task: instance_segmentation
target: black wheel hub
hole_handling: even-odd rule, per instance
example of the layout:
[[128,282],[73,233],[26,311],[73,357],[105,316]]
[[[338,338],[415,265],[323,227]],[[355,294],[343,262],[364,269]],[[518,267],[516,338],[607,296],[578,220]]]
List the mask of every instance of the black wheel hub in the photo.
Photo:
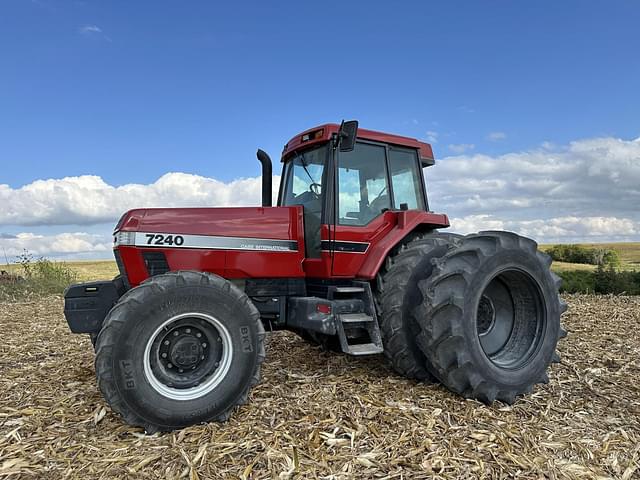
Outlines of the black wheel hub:
[[493,303],[489,297],[483,295],[480,300],[478,308],[477,319],[477,330],[479,335],[485,335],[492,327],[494,325],[496,312]]
[[476,326],[478,338],[484,352],[493,364],[501,368],[514,369],[519,368],[526,364],[539,346],[543,337],[546,320],[543,300],[539,288],[533,278],[524,272],[516,269],[506,269],[491,279],[480,296],[476,316]]
[[199,365],[203,353],[203,349],[201,344],[195,336],[191,335],[181,335],[176,342],[171,345],[170,351],[168,356],[174,364],[179,367],[188,368]]
[[219,366],[222,355],[222,340],[215,327],[207,322],[197,318],[183,318],[168,325],[156,338],[153,343],[150,354],[150,365],[156,377],[167,386],[182,389],[191,388],[200,384],[213,374]]

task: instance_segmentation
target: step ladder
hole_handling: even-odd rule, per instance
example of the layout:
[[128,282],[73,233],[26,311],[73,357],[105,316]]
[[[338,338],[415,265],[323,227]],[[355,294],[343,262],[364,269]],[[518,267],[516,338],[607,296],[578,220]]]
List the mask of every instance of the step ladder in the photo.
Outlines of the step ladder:
[[352,286],[331,286],[328,290],[328,300],[361,299],[364,305],[364,311],[352,313],[337,313],[335,317],[336,329],[343,352],[356,356],[383,353],[383,346],[370,285],[366,282],[353,282]]

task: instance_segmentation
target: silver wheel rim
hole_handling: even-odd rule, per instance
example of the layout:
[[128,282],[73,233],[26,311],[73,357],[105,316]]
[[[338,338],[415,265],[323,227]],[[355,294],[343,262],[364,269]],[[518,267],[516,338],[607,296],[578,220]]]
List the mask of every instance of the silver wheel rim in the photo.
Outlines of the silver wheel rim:
[[[189,312],[171,317],[160,325],[149,338],[146,344],[143,359],[145,377],[153,389],[163,396],[175,400],[194,400],[205,396],[216,388],[226,376],[230,368],[233,355],[233,348],[230,334],[225,326],[216,318],[210,315],[199,312]],[[218,366],[213,374],[202,383],[194,387],[181,389],[168,386],[158,379],[154,373],[150,361],[152,346],[159,335],[166,331],[172,323],[185,318],[193,318],[203,320],[215,328],[220,337],[222,344],[222,355]]]

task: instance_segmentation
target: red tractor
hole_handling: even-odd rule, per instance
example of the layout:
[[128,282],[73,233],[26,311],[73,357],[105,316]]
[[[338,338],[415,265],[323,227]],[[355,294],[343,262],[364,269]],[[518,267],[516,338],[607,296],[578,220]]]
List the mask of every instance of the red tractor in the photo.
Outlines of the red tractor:
[[114,253],[121,274],[112,281],[73,285],[65,293],[65,313],[71,332],[91,334],[96,350],[95,366],[99,387],[110,406],[130,424],[143,427],[149,432],[174,429],[197,423],[228,420],[235,406],[246,402],[250,388],[257,384],[264,355],[265,330],[287,329],[322,347],[352,355],[385,354],[395,371],[415,380],[436,380],[458,394],[490,404],[495,400],[511,404],[518,395],[530,392],[536,383],[548,381],[546,370],[557,359],[556,344],[565,334],[559,322],[566,305],[558,296],[559,278],[549,271],[551,261],[532,240],[508,232],[490,231],[463,236],[437,231],[450,225],[447,216],[430,212],[421,169],[434,165],[431,145],[410,138],[361,129],[355,121],[318,126],[293,137],[284,147],[282,180],[276,208],[272,206],[271,161],[265,152],[257,150],[262,165],[262,206],[237,208],[182,208],[136,209],[125,213],[114,229]]

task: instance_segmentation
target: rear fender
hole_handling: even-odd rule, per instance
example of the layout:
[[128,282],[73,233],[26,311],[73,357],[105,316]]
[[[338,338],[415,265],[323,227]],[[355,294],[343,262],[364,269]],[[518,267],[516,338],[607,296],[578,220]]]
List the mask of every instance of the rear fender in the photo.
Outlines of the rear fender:
[[386,236],[376,243],[371,245],[366,258],[356,276],[366,280],[371,280],[375,278],[384,261],[393,248],[403,241],[404,238],[415,231],[427,231],[439,228],[447,228],[450,224],[447,215],[412,210],[397,212],[397,223],[389,232]]

